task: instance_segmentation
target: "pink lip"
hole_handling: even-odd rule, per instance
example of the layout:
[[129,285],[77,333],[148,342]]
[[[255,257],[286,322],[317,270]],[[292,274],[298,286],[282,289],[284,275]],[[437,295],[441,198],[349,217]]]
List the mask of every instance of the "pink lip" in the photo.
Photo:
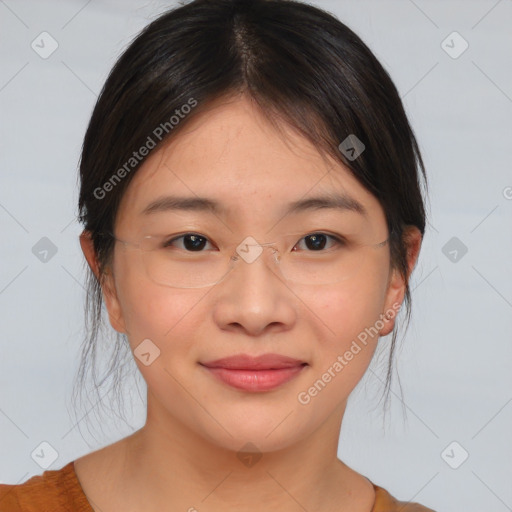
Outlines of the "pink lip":
[[216,360],[204,363],[200,363],[221,380],[230,386],[247,391],[257,392],[271,390],[287,382],[300,373],[307,364],[305,362],[276,354],[266,354],[256,357],[243,354],[240,355]]

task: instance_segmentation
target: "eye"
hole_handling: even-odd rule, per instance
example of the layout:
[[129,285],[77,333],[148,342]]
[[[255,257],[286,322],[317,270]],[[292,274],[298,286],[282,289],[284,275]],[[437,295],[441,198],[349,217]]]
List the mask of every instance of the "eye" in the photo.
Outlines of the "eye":
[[182,249],[189,252],[201,252],[207,244],[211,244],[206,237],[195,233],[186,233],[186,234],[170,239],[162,244],[164,248],[172,246],[177,246],[177,248]]
[[302,238],[299,242],[296,247],[303,242],[307,249],[307,250],[316,252],[321,251],[325,248],[329,249],[336,245],[343,246],[343,241],[339,238],[335,236],[324,233],[311,233]]

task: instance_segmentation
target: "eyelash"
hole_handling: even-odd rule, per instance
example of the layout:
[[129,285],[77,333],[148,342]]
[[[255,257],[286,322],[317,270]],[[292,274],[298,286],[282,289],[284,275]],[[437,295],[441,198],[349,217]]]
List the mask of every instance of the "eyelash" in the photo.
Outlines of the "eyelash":
[[[312,232],[305,235],[298,241],[296,245],[308,237],[315,235],[322,235],[327,237],[332,240],[335,245],[341,246],[345,245],[345,241],[341,237],[327,233],[321,232]],[[198,233],[189,232],[174,238],[168,240],[163,243],[163,248],[169,247],[172,243],[191,235],[199,237],[205,240],[211,244],[211,243],[207,237]],[[206,252],[202,250],[196,251],[189,251],[184,248],[183,247],[183,251],[192,253],[197,252]],[[327,252],[325,251],[334,248],[332,247],[325,250],[313,251],[306,251],[309,252]]]

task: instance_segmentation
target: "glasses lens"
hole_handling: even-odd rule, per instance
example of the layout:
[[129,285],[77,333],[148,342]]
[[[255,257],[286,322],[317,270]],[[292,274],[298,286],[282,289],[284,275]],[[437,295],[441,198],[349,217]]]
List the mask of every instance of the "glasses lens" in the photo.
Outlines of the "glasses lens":
[[[213,285],[221,281],[234,267],[249,264],[257,264],[262,258],[265,264],[273,266],[272,270],[290,282],[309,285],[321,285],[337,283],[351,278],[358,274],[365,265],[366,261],[376,255],[387,242],[371,245],[344,241],[322,233],[281,236],[276,243],[259,244],[253,239],[252,243],[243,243],[220,250],[204,249],[204,245],[196,239],[180,248],[170,246],[159,237],[146,237],[141,245],[144,264],[149,278],[156,283],[177,288],[200,288]],[[273,257],[264,257],[265,249],[269,249]]]
[[198,253],[179,251],[167,248],[158,248],[154,250],[144,252],[143,256],[146,269],[149,278],[156,283],[172,287],[183,288],[199,288],[213,285],[220,281],[230,269],[230,257],[219,253],[214,254],[203,252]]
[[325,251],[319,250],[286,253],[281,260],[280,268],[283,275],[287,280],[300,284],[313,285],[321,285],[337,283],[349,279],[357,274],[364,265],[369,255],[369,250],[374,249],[367,246],[348,247],[340,246]]

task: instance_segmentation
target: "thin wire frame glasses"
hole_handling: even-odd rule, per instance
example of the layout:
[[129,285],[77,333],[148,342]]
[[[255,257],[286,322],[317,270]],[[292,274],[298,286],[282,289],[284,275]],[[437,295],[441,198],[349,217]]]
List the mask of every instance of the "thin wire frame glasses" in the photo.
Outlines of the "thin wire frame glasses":
[[[141,263],[149,279],[157,284],[175,288],[202,288],[212,286],[220,282],[237,266],[243,264],[253,264],[262,258],[270,266],[274,266],[284,279],[294,283],[308,285],[323,285],[339,283],[355,276],[373,254],[387,245],[390,239],[375,243],[363,243],[323,231],[316,231],[308,233],[294,233],[279,236],[275,242],[260,243],[250,235],[238,243],[225,244],[220,249],[211,242],[207,236],[192,232],[187,232],[171,235],[146,235],[135,241],[122,240],[111,233],[106,233],[119,243],[140,253]],[[271,257],[266,259],[261,254],[268,248]],[[206,244],[210,244],[213,249],[203,250]]]

